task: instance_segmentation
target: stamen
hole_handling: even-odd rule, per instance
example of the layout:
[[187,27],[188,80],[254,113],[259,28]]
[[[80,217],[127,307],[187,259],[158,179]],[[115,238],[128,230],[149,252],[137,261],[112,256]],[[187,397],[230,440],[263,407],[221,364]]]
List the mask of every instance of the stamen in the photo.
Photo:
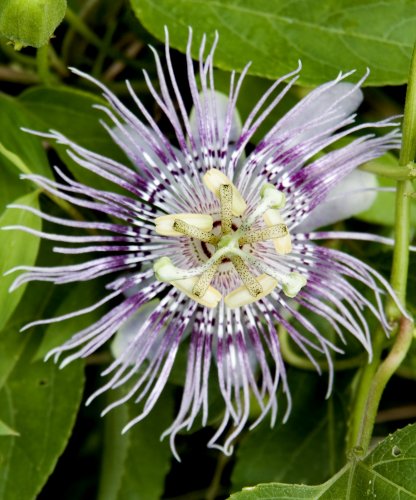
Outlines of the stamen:
[[288,234],[288,229],[286,225],[281,223],[254,231],[250,231],[243,234],[243,235],[239,240],[239,244],[241,245],[253,243],[261,241],[265,241],[277,238],[282,238]]
[[307,278],[298,272],[293,272],[287,273],[278,271],[261,261],[255,258],[254,256],[239,249],[234,249],[233,254],[239,256],[251,264],[265,274],[273,278],[276,282],[281,284],[283,292],[289,297],[293,298],[298,294],[302,287],[306,285],[307,281]]
[[197,282],[194,286],[192,291],[194,295],[200,298],[204,296],[206,292],[209,287],[212,280],[217,272],[219,266],[222,260],[223,259],[218,259],[215,263],[200,276]]
[[270,208],[276,209],[280,209],[284,207],[286,200],[284,193],[276,189],[273,185],[266,183],[261,189],[260,193],[261,199],[259,204],[254,211],[243,223],[241,227],[243,230],[247,230],[252,224]]
[[232,212],[234,216],[240,216],[246,211],[247,205],[244,199],[239,192],[235,186],[227,176],[219,170],[214,168],[209,170],[203,177],[203,182],[206,187],[218,198],[220,198],[220,186],[226,184],[230,185],[232,188],[233,197],[232,202]]
[[227,234],[231,232],[232,224],[232,208],[233,192],[231,184],[224,184],[219,187],[219,192],[221,207],[221,228],[223,234]]
[[[288,297],[295,297],[307,282],[306,277],[296,272],[279,271],[259,260],[253,255],[240,249],[243,245],[263,241],[272,240],[278,254],[290,253],[292,247],[290,235],[279,211],[285,204],[285,195],[270,184],[265,184],[261,190],[261,201],[251,215],[245,219],[238,229],[232,231],[233,216],[241,215],[246,209],[246,204],[241,195],[225,174],[216,169],[211,169],[205,175],[203,179],[206,186],[219,198],[221,206],[221,233],[217,236],[212,233],[213,217],[203,214],[173,214],[156,218],[156,232],[163,235],[172,236],[185,235],[213,245],[216,247],[213,255],[203,264],[191,269],[183,269],[176,267],[168,257],[159,258],[153,266],[157,280],[170,283],[198,303],[207,307],[216,307],[222,297],[221,293],[210,285],[224,259],[230,259],[244,285],[230,292],[225,298],[225,304],[230,308],[237,308],[260,299],[271,293],[279,283],[283,291]],[[251,230],[251,225],[262,215],[267,227]],[[252,265],[263,273],[255,278],[247,265]]]
[[256,298],[263,292],[262,286],[252,274],[242,258],[238,256],[230,256],[231,260],[235,268],[248,291],[249,291],[250,295]]
[[277,189],[276,187],[269,183],[265,183],[261,188],[260,195],[263,201],[268,203],[270,208],[280,209],[283,208],[286,202],[285,194]]
[[[174,266],[169,257],[162,257],[156,261],[153,267],[156,278],[160,281],[170,283],[193,300],[204,306],[212,308],[217,306],[222,297],[220,292],[208,284],[205,291],[201,296],[195,295],[193,291],[200,279],[198,275],[207,271],[207,266],[202,266],[189,270],[183,270]],[[215,265],[215,262],[210,266]]]
[[256,296],[251,295],[249,291],[245,285],[242,286],[234,290],[225,297],[224,301],[227,307],[231,308],[238,308],[245,305],[252,303],[266,296],[271,293],[278,284],[278,281],[266,274],[262,274],[256,278],[256,279],[262,288],[263,292]]
[[237,249],[232,249],[225,247],[226,248],[221,248],[216,251],[213,256],[202,265],[189,269],[183,269],[174,265],[169,257],[165,256],[160,258],[154,263],[153,268],[156,278],[160,281],[165,282],[169,282],[198,276],[204,273],[218,261],[222,261],[230,252],[242,252]]
[[286,282],[282,283],[282,289],[286,296],[293,298],[300,292],[301,288],[305,286],[307,282],[306,277],[297,272],[291,272],[287,276]]
[[179,219],[175,219],[173,225],[173,229],[177,232],[199,240],[208,243],[215,244],[218,242],[218,238],[209,231],[204,231],[195,226],[188,223],[184,221]]
[[166,236],[183,236],[183,233],[174,230],[173,227],[175,220],[180,220],[198,228],[203,231],[211,231],[213,227],[213,219],[210,215],[190,213],[180,213],[169,215],[161,216],[155,219],[155,223],[156,225],[155,230],[158,234]]
[[[292,250],[291,236],[288,232],[285,236],[279,238],[273,239],[274,246],[277,253],[282,255],[290,253]],[[263,216],[264,221],[268,227],[272,227],[281,224],[283,220],[279,210],[275,209],[268,209]]]
[[193,293],[193,290],[199,280],[199,277],[191,277],[179,281],[175,281],[169,282],[174,286],[190,298],[200,304],[207,307],[211,308],[215,308],[218,304],[222,297],[221,293],[218,290],[211,286],[208,286],[206,290],[202,296],[198,296]]

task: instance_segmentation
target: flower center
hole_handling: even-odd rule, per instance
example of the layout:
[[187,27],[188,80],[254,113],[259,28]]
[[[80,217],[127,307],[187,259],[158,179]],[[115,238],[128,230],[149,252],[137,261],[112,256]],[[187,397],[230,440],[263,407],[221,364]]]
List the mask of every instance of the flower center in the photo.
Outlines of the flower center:
[[[208,307],[216,307],[223,296],[211,284],[222,262],[227,258],[232,264],[244,285],[227,294],[223,301],[229,308],[237,308],[260,299],[269,294],[280,284],[284,293],[290,297],[294,297],[306,283],[306,277],[296,272],[285,273],[277,271],[243,249],[243,245],[272,240],[277,254],[283,255],[291,252],[291,238],[287,227],[283,222],[280,211],[285,206],[285,195],[270,184],[265,184],[260,192],[261,201],[254,211],[245,218],[237,229],[233,229],[233,216],[242,216],[247,210],[246,202],[228,177],[216,169],[211,169],[203,177],[204,184],[220,201],[220,219],[221,229],[219,234],[214,234],[212,216],[204,214],[175,214],[163,216],[156,219],[156,232],[161,235],[178,237],[185,236],[213,245],[215,249],[210,258],[201,265],[190,269],[182,269],[175,266],[169,257],[163,257],[154,263],[154,272],[158,280],[170,283],[197,302]],[[264,226],[257,229],[253,229],[259,218],[263,218]],[[255,276],[251,271],[249,266],[260,271],[261,275]]]

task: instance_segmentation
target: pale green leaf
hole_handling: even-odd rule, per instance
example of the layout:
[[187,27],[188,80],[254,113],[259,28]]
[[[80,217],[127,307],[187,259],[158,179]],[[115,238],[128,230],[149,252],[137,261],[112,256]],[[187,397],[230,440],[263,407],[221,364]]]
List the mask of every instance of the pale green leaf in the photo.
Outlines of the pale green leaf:
[[250,73],[273,79],[296,69],[298,59],[302,60],[303,69],[300,81],[305,85],[316,85],[333,78],[341,71],[356,69],[361,76],[370,67],[371,74],[366,83],[370,85],[400,84],[406,81],[415,35],[416,5],[413,0],[396,1],[360,0],[325,1],[301,0],[292,3],[285,0],[211,0],[130,0],[137,17],[150,32],[164,41],[164,24],[168,27],[172,46],[185,52],[189,26],[194,30],[193,56],[197,57],[200,39],[205,32],[212,41],[215,31],[219,31],[220,39],[214,63],[222,69],[242,70],[248,61],[252,61]]
[[7,204],[33,190],[34,186],[30,181],[20,179],[20,173],[36,173],[50,177],[50,170],[45,152],[40,141],[32,135],[21,130],[22,127],[33,128],[34,120],[25,110],[16,99],[0,93],[0,214]]
[[[32,235],[20,230],[1,230],[0,235],[0,302],[2,305],[2,313],[0,317],[0,330],[4,327],[20,300],[25,290],[25,285],[23,285],[11,293],[9,293],[9,288],[17,276],[14,272],[4,277],[2,274],[16,266],[25,265],[31,266],[35,263],[38,253],[40,241],[39,237]],[[41,219],[28,211],[10,208],[9,207],[0,218],[0,228],[17,225],[25,226],[35,230],[41,230]],[[39,209],[39,202],[38,200],[39,192],[34,192],[16,200],[15,203],[29,206],[35,208]]]

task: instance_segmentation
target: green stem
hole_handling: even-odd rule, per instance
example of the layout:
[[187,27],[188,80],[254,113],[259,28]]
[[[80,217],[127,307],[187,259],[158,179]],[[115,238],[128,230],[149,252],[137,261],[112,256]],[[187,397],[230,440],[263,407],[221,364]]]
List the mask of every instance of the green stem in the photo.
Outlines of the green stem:
[[377,330],[373,340],[373,357],[371,363],[364,366],[358,375],[358,381],[354,399],[348,428],[347,443],[347,450],[352,450],[356,445],[362,424],[362,419],[365,414],[365,410],[370,389],[374,376],[380,363],[382,353],[385,343],[385,338],[384,331],[380,330]]
[[[359,383],[351,419],[348,443],[349,449],[361,449],[365,454],[370,443],[379,404],[386,385],[405,357],[410,347],[413,336],[413,322],[403,315],[391,299],[387,306],[387,312],[392,321],[399,322],[399,329],[393,345],[385,360],[381,362],[384,340],[381,331],[376,332],[374,351],[374,358],[372,363],[364,368]],[[410,194],[412,190],[411,182],[407,180],[398,180],[396,193],[395,230],[395,242],[391,278],[391,283],[401,303],[406,305],[406,292],[409,262],[410,222]],[[399,167],[407,167],[414,159],[416,152],[416,50],[414,50],[410,71],[403,124],[403,137],[399,163]]]
[[32,68],[36,67],[37,63],[35,58],[31,56],[28,56],[19,52],[14,49],[9,45],[8,45],[6,41],[0,41],[0,48],[3,53],[8,56],[8,58],[24,66],[28,66]]
[[396,167],[385,165],[378,164],[375,162],[370,162],[360,167],[360,171],[361,170],[368,172],[373,173],[379,176],[396,180],[404,180],[416,178],[416,169],[414,163],[412,162],[405,166]]
[[88,42],[97,47],[100,48],[102,44],[102,41],[88,26],[71,8],[67,7],[65,18],[70,25],[73,30],[81,34]]
[[101,74],[103,65],[111,46],[111,41],[117,26],[117,22],[112,22],[108,27],[105,34],[103,38],[103,42],[99,50],[99,52],[95,60],[94,65],[92,69],[92,75],[97,79]]
[[107,48],[108,53],[112,58],[121,60],[127,65],[133,67],[137,69],[138,65],[135,61],[130,59],[126,57],[116,49],[111,46],[105,48],[105,44],[101,38],[97,36],[79,16],[71,9],[68,6],[67,9],[65,19],[69,23],[73,30],[79,33],[91,44],[97,48],[106,50]]
[[[391,277],[391,283],[400,301],[405,305],[409,258],[410,230],[410,198],[409,194],[413,191],[412,185],[410,181],[398,181],[396,192],[396,214],[395,237],[395,244],[393,254],[393,261]],[[389,309],[390,316],[397,320],[400,316],[400,313],[395,305],[391,303]]]
[[392,348],[386,358],[379,366],[373,377],[366,400],[362,420],[358,430],[356,445],[366,452],[369,446],[380,400],[387,384],[390,379],[405,358],[411,344],[413,337],[413,322],[405,317],[401,318],[399,330]]
[[50,59],[50,65],[57,71],[60,76],[66,78],[69,74],[69,73],[68,69],[64,63],[60,58],[54,49],[52,45],[50,45],[49,55]]
[[[73,51],[73,44],[75,36],[76,30],[73,24],[69,23],[70,26],[66,33],[62,43],[62,48],[61,53],[64,61],[67,63],[69,54]],[[100,0],[86,0],[82,6],[80,6],[79,12],[76,16],[84,22],[94,11],[96,7]],[[69,15],[76,15],[72,11]],[[67,19],[68,21],[68,15]]]
[[5,81],[27,85],[39,83],[39,78],[37,74],[33,72],[29,71],[20,70],[16,70],[8,66],[0,65],[0,81]]
[[47,44],[37,49],[36,62],[37,60],[37,69],[38,75],[40,79],[43,83],[47,85],[51,83],[51,75],[49,71],[49,44]]

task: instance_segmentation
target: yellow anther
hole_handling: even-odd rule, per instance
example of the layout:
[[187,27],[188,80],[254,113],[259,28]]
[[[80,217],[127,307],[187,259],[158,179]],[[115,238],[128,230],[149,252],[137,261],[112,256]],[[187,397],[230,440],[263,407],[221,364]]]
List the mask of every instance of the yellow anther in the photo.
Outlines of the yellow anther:
[[179,219],[175,219],[173,226],[173,230],[177,231],[177,232],[190,237],[190,238],[194,238],[208,243],[215,244],[218,242],[218,237],[214,235],[209,231],[204,231],[195,226],[191,225]]
[[278,284],[278,281],[266,274],[262,274],[256,278],[256,279],[262,288],[263,292],[255,297],[251,295],[249,291],[245,285],[238,288],[234,290],[226,296],[224,300],[227,307],[231,308],[231,309],[240,307],[254,302],[266,296],[271,293]]
[[209,287],[212,280],[217,272],[219,266],[222,260],[223,259],[218,259],[212,266],[199,276],[199,278],[197,282],[194,286],[192,291],[194,295],[198,296],[200,299],[203,298]]
[[205,186],[219,199],[220,197],[220,186],[223,185],[228,184],[232,186],[232,212],[234,216],[240,216],[246,211],[247,205],[244,199],[239,192],[235,186],[227,176],[219,170],[214,168],[209,170],[203,177],[203,181]]
[[[285,234],[287,235],[277,238],[273,239],[275,249],[278,254],[287,254],[291,252],[292,248],[291,237],[289,233]],[[268,227],[275,226],[283,223],[283,220],[278,209],[268,209],[263,216],[264,221]]]
[[200,304],[209,308],[215,308],[218,304],[222,297],[221,293],[218,290],[211,286],[208,286],[205,292],[201,298],[193,293],[193,291],[199,280],[198,276],[172,281],[170,283],[190,298]]
[[263,228],[258,230],[246,232],[239,240],[239,245],[249,244],[261,241],[265,241],[285,237],[288,233],[288,227],[284,224],[276,224],[276,225]]
[[242,258],[238,256],[230,256],[231,260],[234,266],[245,286],[249,292],[254,298],[258,298],[264,290],[253,274],[252,274]]
[[162,216],[155,219],[155,225],[156,223],[155,231],[159,234],[165,236],[183,236],[183,233],[174,230],[173,227],[175,220],[180,220],[203,231],[211,231],[213,227],[213,219],[210,215],[189,213],[181,213]]
[[232,208],[233,192],[231,184],[224,184],[220,186],[219,192],[221,207],[221,228],[223,234],[227,234],[231,232],[232,226]]

